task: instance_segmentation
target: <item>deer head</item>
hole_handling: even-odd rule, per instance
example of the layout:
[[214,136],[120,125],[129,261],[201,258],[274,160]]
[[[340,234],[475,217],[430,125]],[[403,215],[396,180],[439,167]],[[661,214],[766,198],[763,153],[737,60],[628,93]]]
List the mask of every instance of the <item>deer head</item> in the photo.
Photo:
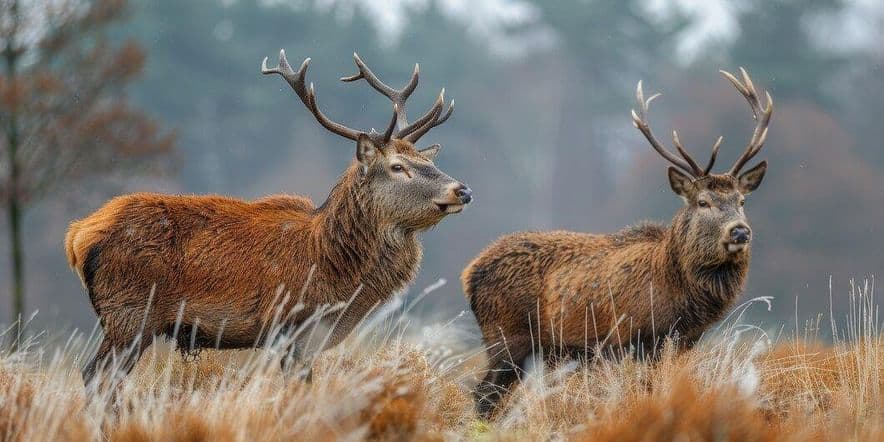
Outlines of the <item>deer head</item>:
[[363,79],[374,89],[391,100],[393,104],[392,116],[384,132],[355,130],[331,120],[319,109],[313,84],[306,86],[305,78],[310,58],[305,59],[298,70],[294,72],[281,49],[277,68],[268,68],[266,57],[262,63],[262,74],[279,74],[286,80],[303,103],[321,125],[333,133],[356,142],[354,173],[360,192],[375,214],[384,220],[407,227],[425,228],[433,225],[449,214],[460,212],[472,199],[471,190],[465,185],[445,174],[434,165],[433,160],[442,146],[436,144],[420,150],[413,145],[429,130],[447,121],[454,109],[453,99],[444,110],[444,88],[427,112],[410,124],[406,115],[406,101],[418,85],[419,69],[417,63],[409,82],[399,90],[384,84],[354,52],[354,58],[358,73],[340,79],[346,83]]
[[650,103],[661,94],[655,94],[645,100],[641,81],[637,87],[636,96],[639,111],[632,110],[633,123],[642,133],[656,151],[674,166],[669,166],[668,173],[671,189],[685,201],[685,208],[674,224],[681,223],[683,247],[693,252],[687,259],[714,263],[747,257],[752,236],[752,232],[744,212],[745,197],[760,185],[767,167],[767,162],[763,161],[741,174],[742,167],[759,152],[764,144],[773,110],[773,101],[769,93],[765,93],[766,102],[763,106],[754,85],[746,71],[740,67],[742,81],[726,71],[720,71],[725,78],[730,81],[749,103],[756,123],[752,136],[744,151],[729,171],[723,174],[711,173],[723,137],[719,137],[713,146],[709,163],[703,168],[689,155],[680,142],[677,132],[673,131],[673,143],[680,157],[671,152],[653,135],[646,118]]

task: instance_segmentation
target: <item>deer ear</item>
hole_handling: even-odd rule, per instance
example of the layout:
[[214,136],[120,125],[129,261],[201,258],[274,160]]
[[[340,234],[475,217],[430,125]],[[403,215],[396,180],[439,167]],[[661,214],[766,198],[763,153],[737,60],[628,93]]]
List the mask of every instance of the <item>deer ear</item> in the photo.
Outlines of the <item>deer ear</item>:
[[377,146],[367,134],[361,133],[358,137],[357,141],[356,158],[362,165],[365,170],[378,156],[383,154],[381,148]]
[[693,188],[693,180],[689,177],[675,168],[676,167],[668,167],[668,176],[672,190],[675,193],[683,198],[688,198],[689,191]]
[[441,149],[443,147],[439,144],[434,144],[426,148],[419,150],[419,153],[423,156],[428,160],[433,161]]
[[748,194],[755,190],[761,183],[765,174],[767,166],[766,160],[740,175],[738,179],[738,184],[740,192],[744,194]]

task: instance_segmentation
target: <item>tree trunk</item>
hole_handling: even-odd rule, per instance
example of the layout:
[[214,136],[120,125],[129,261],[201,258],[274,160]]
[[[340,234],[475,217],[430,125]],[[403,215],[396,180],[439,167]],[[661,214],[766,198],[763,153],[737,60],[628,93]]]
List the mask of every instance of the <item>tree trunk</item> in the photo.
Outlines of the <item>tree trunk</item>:
[[9,235],[11,247],[11,273],[12,289],[11,293],[12,309],[12,321],[19,321],[14,334],[13,350],[17,348],[20,342],[22,327],[21,319],[24,313],[24,275],[23,250],[21,236],[21,223],[22,213],[20,204],[14,192],[10,192],[9,198],[7,202],[7,211],[8,217]]
[[23,211],[20,188],[20,170],[17,156],[20,142],[18,134],[18,123],[15,113],[10,116],[7,131],[7,148],[10,167],[7,188],[8,194],[6,204],[10,244],[11,281],[12,321],[17,323],[14,336],[13,350],[17,349],[20,343],[23,325],[21,321],[24,313],[24,299],[25,293],[23,249],[21,223]]
[[[11,250],[11,271],[12,289],[11,293],[12,309],[12,321],[16,324],[12,351],[17,350],[21,341],[23,325],[22,320],[24,312],[24,299],[25,293],[23,249],[21,234],[21,225],[23,206],[20,181],[20,166],[18,156],[20,145],[17,109],[13,107],[8,118],[8,125],[6,129],[9,167],[9,180],[7,184],[7,197],[6,206],[8,218]],[[19,6],[18,1],[13,1],[10,10],[14,28],[8,37],[4,53],[7,75],[9,83],[15,82],[17,73],[17,64],[19,53],[15,39],[15,34],[18,30],[19,22]]]

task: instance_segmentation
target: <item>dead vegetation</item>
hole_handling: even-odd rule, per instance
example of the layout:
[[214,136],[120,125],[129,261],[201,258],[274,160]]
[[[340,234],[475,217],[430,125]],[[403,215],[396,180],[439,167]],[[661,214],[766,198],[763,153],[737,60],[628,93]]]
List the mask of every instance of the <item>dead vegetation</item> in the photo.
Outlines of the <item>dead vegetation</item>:
[[880,440],[884,426],[883,398],[884,338],[879,332],[870,293],[855,297],[856,313],[842,330],[834,328],[835,344],[823,344],[814,339],[792,338],[772,342],[764,332],[736,321],[689,352],[677,355],[670,344],[654,364],[628,357],[585,364],[567,362],[553,368],[535,368],[506,399],[505,407],[488,422],[476,416],[470,390],[484,373],[481,349],[460,349],[453,342],[467,321],[455,321],[432,338],[414,339],[415,332],[389,331],[390,320],[358,333],[314,361],[311,383],[280,375],[277,352],[270,350],[226,352],[205,351],[193,362],[165,346],[145,355],[131,376],[121,383],[113,406],[105,406],[106,395],[87,402],[77,368],[83,352],[71,344],[53,356],[37,355],[47,347],[0,356],[0,440],[218,441],[351,440],[539,440],[559,439],[604,441],[697,440]]

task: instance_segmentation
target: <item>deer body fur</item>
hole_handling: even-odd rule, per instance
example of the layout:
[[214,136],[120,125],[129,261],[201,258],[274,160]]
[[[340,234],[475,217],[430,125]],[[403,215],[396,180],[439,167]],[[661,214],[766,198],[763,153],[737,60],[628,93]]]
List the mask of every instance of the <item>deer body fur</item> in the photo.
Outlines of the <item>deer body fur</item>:
[[[647,349],[653,348],[654,340],[674,333],[691,343],[698,338],[708,326],[721,318],[742,291],[749,264],[748,252],[717,263],[692,258],[682,238],[685,224],[678,214],[671,226],[645,224],[624,229],[614,234],[604,235],[564,231],[519,233],[505,236],[481,252],[463,271],[462,283],[472,310],[481,324],[492,323],[499,327],[482,327],[485,343],[501,342],[502,337],[526,341],[530,351],[532,334],[536,345],[553,351],[592,348],[597,344],[626,345],[639,341]],[[523,350],[515,350],[524,358]],[[512,354],[514,344],[507,349]]]
[[[219,196],[173,196],[154,194],[135,194],[118,197],[87,218],[72,224],[65,243],[71,265],[79,272],[106,333],[127,341],[139,333],[146,316],[145,332],[161,334],[175,325],[181,311],[181,324],[196,325],[199,340],[218,341],[221,347],[242,347],[258,344],[261,331],[268,331],[280,301],[287,297],[286,312],[301,302],[303,310],[291,319],[299,324],[319,306],[345,302],[359,289],[359,293],[343,313],[334,341],[345,335],[370,309],[404,287],[414,277],[422,254],[417,232],[379,224],[359,201],[359,189],[353,183],[351,170],[337,187],[328,204],[316,210],[308,199],[295,196],[273,196],[250,202]],[[153,304],[147,303],[153,292]]]

